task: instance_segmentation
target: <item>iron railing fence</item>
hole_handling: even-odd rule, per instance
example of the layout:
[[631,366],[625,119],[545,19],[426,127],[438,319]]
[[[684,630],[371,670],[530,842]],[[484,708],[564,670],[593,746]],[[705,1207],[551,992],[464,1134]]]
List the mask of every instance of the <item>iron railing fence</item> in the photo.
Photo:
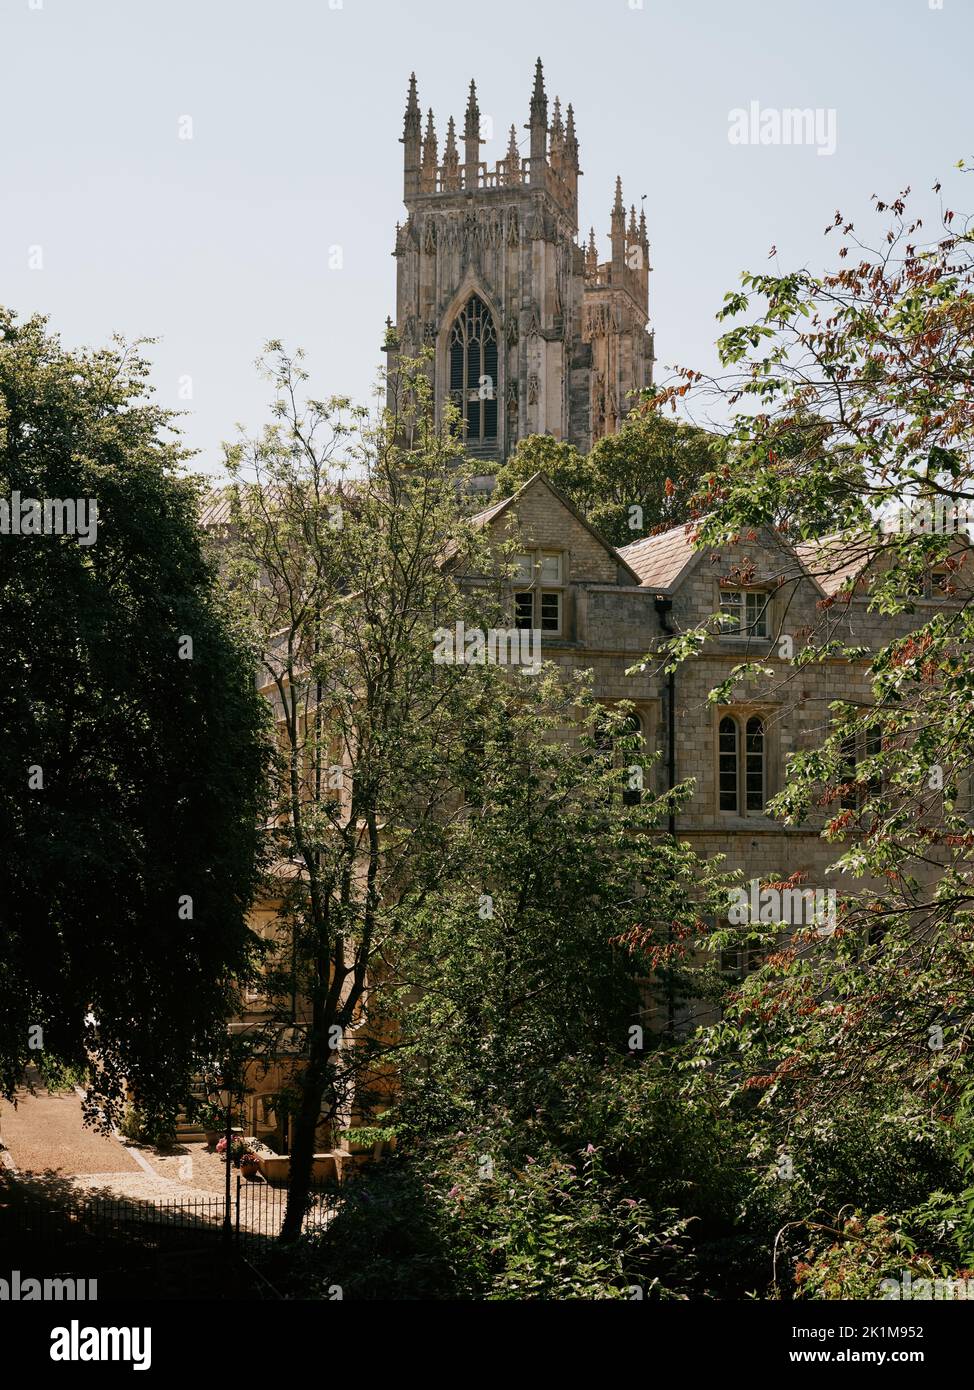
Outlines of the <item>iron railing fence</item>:
[[[116,1242],[149,1250],[187,1248],[229,1236],[235,1246],[251,1260],[268,1250],[281,1232],[289,1191],[263,1182],[246,1182],[237,1177],[228,1210],[225,1198],[218,1195],[162,1201],[131,1199],[116,1195],[33,1194],[21,1186],[18,1191],[0,1189],[0,1240],[27,1239],[69,1248],[83,1244]],[[313,1189],[302,1227],[307,1232],[325,1229],[336,1212],[334,1192]]]

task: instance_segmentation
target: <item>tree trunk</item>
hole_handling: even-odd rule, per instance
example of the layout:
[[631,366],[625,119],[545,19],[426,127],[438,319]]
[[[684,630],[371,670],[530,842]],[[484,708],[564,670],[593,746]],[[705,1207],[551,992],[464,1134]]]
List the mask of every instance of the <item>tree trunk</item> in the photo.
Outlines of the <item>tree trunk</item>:
[[320,1123],[322,1101],[328,1072],[319,1065],[317,1042],[313,1038],[310,1049],[309,1065],[301,1083],[301,1104],[297,1115],[290,1155],[288,1199],[280,1236],[281,1242],[290,1242],[299,1238],[308,1201],[317,1130]]

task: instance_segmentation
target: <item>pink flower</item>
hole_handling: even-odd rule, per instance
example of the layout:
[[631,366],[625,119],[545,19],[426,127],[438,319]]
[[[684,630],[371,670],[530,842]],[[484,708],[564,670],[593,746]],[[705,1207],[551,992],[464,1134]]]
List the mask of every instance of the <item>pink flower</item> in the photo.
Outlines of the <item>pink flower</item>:
[[596,1151],[595,1147],[590,1143],[586,1146],[585,1153],[588,1154],[594,1154]]

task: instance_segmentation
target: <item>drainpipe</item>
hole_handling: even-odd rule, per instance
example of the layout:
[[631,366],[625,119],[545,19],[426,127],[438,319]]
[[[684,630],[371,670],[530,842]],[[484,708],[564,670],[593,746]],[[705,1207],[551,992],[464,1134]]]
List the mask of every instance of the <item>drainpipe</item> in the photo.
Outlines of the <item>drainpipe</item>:
[[[675,705],[675,671],[671,670],[667,675],[667,774],[668,788],[671,793],[676,784]],[[676,630],[672,621],[672,599],[658,593],[654,601],[662,632],[667,636],[675,636]],[[668,1028],[672,1037],[675,1032],[675,1002],[671,971],[667,984],[667,1006]],[[672,805],[668,815],[668,832],[672,840],[676,839],[676,817]],[[672,922],[668,926],[668,945],[672,947],[673,935]]]
[[[676,784],[675,710],[675,671],[670,671],[667,675],[667,743],[668,787],[671,792]],[[655,608],[660,621],[661,630],[669,637],[677,634],[672,622],[672,599],[658,594],[655,598]],[[668,833],[675,838],[676,830],[675,813],[671,809],[668,819]]]

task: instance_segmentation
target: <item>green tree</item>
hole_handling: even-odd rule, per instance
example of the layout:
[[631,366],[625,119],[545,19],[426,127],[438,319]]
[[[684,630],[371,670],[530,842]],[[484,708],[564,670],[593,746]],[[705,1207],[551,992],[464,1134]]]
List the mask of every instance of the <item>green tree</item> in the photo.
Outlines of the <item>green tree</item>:
[[577,505],[580,499],[588,499],[589,477],[586,459],[574,445],[556,439],[549,435],[530,435],[518,441],[513,453],[500,465],[495,478],[495,498],[508,497],[537,472],[542,472],[554,485]]
[[692,516],[690,503],[703,477],[709,474],[719,462],[722,445],[721,437],[661,414],[647,405],[629,415],[616,435],[608,435],[597,441],[587,459],[591,487],[585,510],[588,520],[618,547],[657,531],[681,524]]
[[82,1070],[90,1077],[89,1111],[116,1121],[127,1086],[145,1113],[170,1121],[199,1060],[214,1047],[236,999],[236,983],[250,968],[252,939],[244,921],[258,878],[266,762],[265,707],[257,695],[246,649],[232,626],[201,548],[197,485],[181,469],[185,459],[172,416],[149,400],[148,364],[137,348],[119,343],[94,351],[68,352],[39,317],[20,323],[6,310],[0,316],[0,494],[10,508],[26,499],[94,501],[98,519],[88,535],[7,533],[0,536],[0,720],[6,749],[0,770],[0,837],[6,850],[0,905],[0,1090],[10,1097],[28,1063],[43,1055],[45,1071]]
[[[703,916],[726,897],[718,860],[700,863],[689,847],[660,832],[670,809],[685,799],[687,788],[660,797],[652,792],[653,759],[639,735],[627,729],[625,706],[607,713],[592,698],[583,678],[571,682],[554,672],[522,683],[505,697],[490,689],[473,710],[476,748],[464,759],[464,791],[471,813],[451,826],[448,847],[452,872],[431,879],[411,919],[407,958],[419,991],[401,1017],[405,1113],[420,1131],[485,1119],[497,1109],[521,1122],[551,1102],[553,1078],[568,1059],[587,1067],[654,1047],[654,1031],[665,1027],[671,971],[667,952],[675,941],[695,938]],[[656,995],[637,988],[637,976],[655,973]]]
[[[969,221],[945,209],[938,234],[925,240],[904,196],[876,205],[884,230],[875,250],[838,214],[830,231],[841,238],[837,266],[819,277],[808,272],[744,275],[742,291],[727,296],[723,316],[731,325],[718,343],[726,373],[717,383],[703,383],[691,372],[680,390],[710,398],[715,391],[733,409],[726,458],[702,488],[700,545],[715,545],[761,526],[779,526],[795,541],[820,538],[804,555],[813,573],[845,575],[840,588],[819,602],[819,624],[803,640],[778,690],[783,703],[799,698],[803,670],[811,663],[864,659],[859,611],[850,607],[854,595],[898,633],[870,657],[869,701],[834,703],[822,742],[789,758],[786,785],[771,807],[790,825],[825,811],[824,831],[849,882],[834,936],[800,932],[784,945],[767,932],[768,960],[728,1002],[723,1021],[700,1041],[701,1062],[742,1102],[757,1100],[755,1124],[772,1156],[778,1144],[805,1154],[826,1126],[858,1124],[866,1134],[896,1128],[915,1157],[920,1139],[938,1156],[914,1190],[915,1202],[941,1188],[967,1259],[974,1178],[968,1122],[974,1090],[968,1039],[974,1020],[974,835],[971,830],[970,768],[974,762],[974,688],[969,655],[974,629],[971,553],[962,531],[974,511],[974,238]],[[843,1198],[869,1213],[870,1194],[845,1182]],[[821,541],[823,517],[843,534]],[[883,1183],[877,1173],[870,1201],[883,1203]],[[888,1199],[901,1209],[909,1200],[902,1191]],[[935,606],[917,602],[924,593],[944,600]]]
[[495,496],[508,496],[534,473],[540,470],[613,545],[623,546],[646,535],[686,521],[691,515],[690,502],[703,478],[711,472],[720,459],[721,437],[657,413],[648,403],[628,417],[617,434],[600,438],[586,457],[573,446],[546,436],[530,436],[520,441],[512,455],[497,472]]
[[425,874],[442,871],[441,845],[473,683],[465,667],[435,663],[434,628],[460,619],[477,628],[484,624],[483,605],[461,595],[456,573],[483,545],[483,533],[466,519],[459,498],[465,468],[449,423],[437,430],[423,371],[401,364],[396,409],[375,423],[343,399],[307,399],[302,362],[271,343],[268,370],[274,389],[273,420],[257,439],[243,439],[230,450],[232,524],[224,555],[226,582],[245,614],[257,663],[274,710],[279,744],[274,796],[276,865],[269,891],[282,899],[278,935],[267,955],[267,989],[276,1006],[263,1033],[270,1048],[285,1034],[296,1064],[282,1103],[293,1117],[289,1199],[282,1235],[286,1243],[300,1233],[319,1128],[349,1124],[352,1107],[368,1111],[368,1088],[382,1050],[383,1001],[410,894],[429,887]]
[[[375,425],[344,401],[306,400],[303,367],[274,344],[271,353],[275,419],[260,436],[232,449],[232,534],[225,553],[227,581],[245,608],[280,735],[275,832],[282,929],[268,963],[268,992],[284,1005],[268,1025],[268,1041],[286,1031],[296,1054],[288,1104],[294,1119],[286,1242],[299,1233],[319,1126],[343,1124],[372,1104],[403,991],[419,988],[443,1021],[475,1006],[470,992],[480,993],[480,1051],[487,1036],[495,1080],[469,1056],[456,1029],[436,1061],[478,1105],[502,1076],[522,1094],[569,1045],[598,1053],[627,1045],[623,1021],[633,1016],[631,972],[609,939],[651,918],[666,935],[693,886],[692,856],[663,837],[649,841],[661,806],[649,795],[642,806],[625,805],[620,770],[591,734],[598,714],[589,699],[582,732],[589,747],[573,749],[556,736],[577,720],[583,689],[560,692],[554,679],[492,664],[436,663],[434,630],[451,630],[458,619],[481,631],[505,621],[505,558],[467,518],[462,500],[466,464],[448,424],[436,427],[426,376],[403,364],[394,410]],[[481,900],[494,893],[497,916],[480,918]],[[439,973],[437,956],[448,949],[451,970]]]

